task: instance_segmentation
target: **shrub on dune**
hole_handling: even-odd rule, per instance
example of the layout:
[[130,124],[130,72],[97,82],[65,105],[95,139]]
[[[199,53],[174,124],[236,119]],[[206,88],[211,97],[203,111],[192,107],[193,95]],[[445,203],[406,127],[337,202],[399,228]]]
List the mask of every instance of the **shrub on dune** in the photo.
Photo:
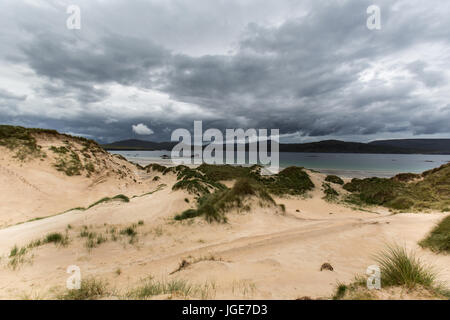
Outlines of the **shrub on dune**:
[[202,216],[209,222],[226,222],[225,213],[235,208],[243,210],[248,210],[249,209],[244,203],[247,198],[251,196],[256,197],[265,202],[275,204],[275,202],[262,185],[255,181],[247,178],[237,180],[234,186],[230,189],[221,190],[214,193],[205,195],[198,200],[198,205],[197,209],[190,209],[175,217],[176,220],[181,220],[195,217]]
[[344,181],[339,177],[335,175],[328,175],[325,179],[326,182],[329,182],[341,185],[345,184],[344,183]]
[[450,215],[449,215],[437,224],[434,229],[430,232],[428,236],[419,243],[422,247],[426,248],[430,248],[432,250],[436,252],[441,252],[450,253]]

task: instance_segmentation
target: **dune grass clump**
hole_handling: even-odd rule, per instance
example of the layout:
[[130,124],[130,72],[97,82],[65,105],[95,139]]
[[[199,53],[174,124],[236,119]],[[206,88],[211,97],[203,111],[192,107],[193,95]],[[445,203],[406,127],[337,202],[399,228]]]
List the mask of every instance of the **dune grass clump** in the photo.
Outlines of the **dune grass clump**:
[[185,167],[180,167],[177,176],[178,182],[174,184],[172,188],[174,191],[179,190],[185,190],[192,194],[196,195],[199,197],[211,193],[211,191],[222,190],[226,188],[223,184],[211,179],[199,171]]
[[435,252],[440,253],[450,253],[450,216],[447,216],[435,226],[435,228],[430,232],[426,238],[419,242],[419,245],[425,248],[428,248]]
[[129,298],[138,299],[146,299],[150,298],[154,296],[165,294],[177,294],[181,295],[185,297],[189,296],[193,292],[193,287],[187,281],[183,280],[177,280],[177,279],[166,281],[157,281],[152,278],[145,280],[143,285],[137,288],[130,291],[127,295]]
[[58,299],[63,300],[93,300],[101,298],[109,294],[107,288],[107,283],[101,280],[93,278],[88,278],[86,279],[82,279],[80,289],[67,289],[66,292],[58,296]]
[[431,267],[423,264],[420,259],[416,258],[413,252],[408,252],[405,248],[395,245],[390,245],[383,251],[376,255],[375,259],[380,269],[382,286],[405,286],[408,288],[413,288],[419,285],[427,288],[431,288],[435,284],[436,274]]
[[122,235],[125,235],[130,237],[134,237],[138,234],[137,233],[134,227],[134,226],[129,226],[131,227],[128,227],[120,231],[121,236]]
[[50,150],[54,152],[54,153],[61,154],[66,154],[70,152],[68,148],[64,146],[58,147],[52,146],[48,149]]
[[130,290],[126,295],[127,298],[134,299],[149,299],[155,296],[167,294],[174,295],[184,298],[191,297],[197,297],[203,299],[207,299],[214,296],[215,285],[212,283],[208,283],[201,285],[192,284],[187,281],[182,279],[162,280],[157,280],[152,277],[143,280],[143,284],[137,288]]
[[242,178],[251,178],[257,180],[260,174],[261,166],[255,165],[248,167],[228,165],[216,165],[202,164],[196,169],[205,175],[209,179],[213,181],[227,181]]
[[349,289],[349,288],[346,284],[340,283],[339,283],[336,288],[336,291],[332,299],[335,300],[340,300],[345,297],[345,295]]
[[80,232],[80,237],[82,238],[86,238],[85,247],[89,249],[90,249],[94,248],[103,243],[107,241],[107,238],[102,235],[104,234],[98,234],[94,232],[89,231],[87,226],[84,226]]
[[199,196],[205,194],[210,193],[209,185],[204,181],[199,179],[184,179],[180,181],[179,181],[173,185],[172,190],[176,191],[177,190],[186,190],[188,193],[193,194]]
[[325,179],[326,182],[330,182],[335,184],[344,185],[344,181],[339,177],[335,175],[327,175],[327,177]]
[[[85,168],[83,165],[79,156],[75,151],[69,150],[65,147],[59,147],[66,151],[62,152],[58,151],[59,156],[54,166],[57,170],[63,172],[68,176],[74,176],[81,175],[81,173]],[[66,154],[69,153],[69,155]]]
[[122,194],[118,195],[117,195],[111,198],[109,197],[105,197],[90,205],[87,209],[89,209],[102,203],[108,202],[116,200],[123,202],[130,202],[130,199],[126,196]]
[[198,200],[198,205],[197,209],[189,209],[180,214],[175,217],[175,220],[182,220],[202,216],[209,222],[226,222],[227,220],[225,216],[226,212],[235,208],[248,211],[250,208],[244,204],[244,200],[250,196],[254,196],[267,203],[275,204],[275,202],[262,185],[255,181],[247,178],[243,178],[236,181],[233,187],[230,189],[219,190],[212,194],[205,195]]
[[336,190],[332,188],[332,186],[328,183],[323,183],[322,186],[324,194],[324,199],[327,201],[334,201],[338,198],[339,194]]
[[201,211],[200,211],[197,209],[189,209],[184,211],[180,214],[176,215],[174,219],[179,221],[182,220],[189,219],[197,217],[201,215]]
[[18,248],[16,244],[11,250],[9,256],[9,260],[8,265],[11,269],[16,270],[19,266],[20,265],[26,261],[27,248],[23,247],[22,248]]
[[63,234],[57,232],[53,232],[46,235],[43,242],[46,243],[53,243],[56,245],[60,245],[65,246],[67,245],[69,240],[67,235],[63,235]]
[[264,178],[260,180],[265,187],[269,193],[276,195],[304,195],[308,191],[314,189],[314,185],[309,176],[301,167],[288,167],[277,174],[268,178]]
[[168,168],[164,166],[156,163],[151,163],[153,164],[150,164],[144,168],[147,172],[154,171],[163,173],[163,172]]
[[[442,283],[436,281],[437,275],[432,266],[427,265],[417,258],[413,252],[409,252],[404,248],[397,245],[389,245],[386,249],[378,253],[375,257],[376,264],[380,268],[381,284],[381,289],[393,287],[403,288],[421,295],[443,299],[450,298],[450,290],[446,289]],[[333,299],[369,300],[377,298],[377,292],[369,290],[366,285],[366,277],[360,275],[355,277],[355,280],[349,285],[338,283]]]

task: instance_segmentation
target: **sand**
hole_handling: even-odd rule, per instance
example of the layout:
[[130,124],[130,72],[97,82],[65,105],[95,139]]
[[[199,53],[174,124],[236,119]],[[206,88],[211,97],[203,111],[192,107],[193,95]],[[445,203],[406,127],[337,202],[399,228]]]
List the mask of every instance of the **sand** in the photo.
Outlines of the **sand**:
[[[256,206],[249,212],[232,212],[227,215],[229,222],[225,224],[207,223],[201,218],[177,222],[172,217],[195,205],[195,199],[185,191],[171,191],[177,177],[170,174],[161,177],[161,181],[153,182],[153,177],[160,174],[153,172],[145,173],[129,166],[137,182],[123,181],[111,175],[98,184],[91,183],[99,177],[67,177],[51,168],[48,164],[36,162],[21,164],[15,163],[3,153],[0,162],[1,199],[0,220],[4,227],[0,231],[0,299],[38,298],[51,299],[64,290],[68,275],[65,271],[69,265],[79,265],[83,278],[94,277],[106,281],[112,292],[107,298],[124,298],[129,291],[142,284],[142,280],[151,276],[157,280],[181,279],[205,289],[202,294],[193,294],[187,298],[232,299],[295,299],[306,296],[313,298],[330,298],[338,282],[350,282],[358,274],[364,275],[367,267],[374,264],[373,256],[388,243],[397,243],[415,251],[426,262],[434,265],[439,270],[439,281],[450,283],[450,256],[435,254],[416,245],[445,214],[439,213],[416,214],[406,213],[392,215],[388,210],[381,208],[361,210],[323,200],[320,186],[326,175],[308,171],[317,188],[304,197],[275,198],[276,202],[287,207],[284,214],[274,207],[260,208]],[[70,242],[65,247],[46,244],[29,250],[23,262],[14,270],[8,265],[10,249],[15,245],[21,247],[51,232],[67,233]],[[112,196],[118,193],[143,196],[132,198],[129,203],[115,201],[101,204],[85,211],[74,210],[43,219],[16,224],[31,218],[46,216],[75,207],[84,206],[104,196]],[[91,231],[102,235],[108,240],[93,248],[86,248],[86,239],[79,236],[85,225]],[[117,239],[113,240],[110,229],[121,230],[134,224],[137,232],[136,240],[130,244],[130,237],[116,233]],[[178,272],[173,273],[184,258],[192,263]],[[333,271],[319,271],[325,261],[333,266]],[[174,295],[164,295],[156,298],[186,298]]]

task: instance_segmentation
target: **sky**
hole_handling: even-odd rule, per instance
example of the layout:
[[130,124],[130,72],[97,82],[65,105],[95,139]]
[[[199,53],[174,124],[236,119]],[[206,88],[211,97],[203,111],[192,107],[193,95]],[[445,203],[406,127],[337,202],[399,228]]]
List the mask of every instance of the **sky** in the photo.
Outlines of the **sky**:
[[[450,1],[446,0],[310,0],[90,0],[2,0],[0,4],[0,124],[7,124],[55,129],[61,132],[88,137],[101,142],[110,142],[129,138],[156,141],[169,141],[173,130],[180,128],[193,129],[194,120],[202,120],[204,130],[209,128],[280,129],[281,142],[290,143],[334,139],[363,142],[381,139],[402,138],[450,138]],[[380,7],[380,30],[367,28],[367,8],[372,5]],[[80,29],[67,28],[74,12],[66,13],[71,4],[80,8]]]

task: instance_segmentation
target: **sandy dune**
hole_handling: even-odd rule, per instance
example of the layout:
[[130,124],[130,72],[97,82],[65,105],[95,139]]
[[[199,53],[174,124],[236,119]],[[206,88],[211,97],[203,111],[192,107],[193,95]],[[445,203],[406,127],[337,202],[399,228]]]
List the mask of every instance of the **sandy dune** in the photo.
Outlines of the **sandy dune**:
[[[123,194],[130,196],[147,192],[158,183],[144,180],[136,166],[124,160],[106,153],[95,155],[95,164],[97,172],[88,177],[84,174],[79,176],[68,176],[64,173],[56,171],[54,164],[57,160],[55,154],[48,150],[51,146],[59,147],[63,145],[60,140],[40,138],[38,143],[46,153],[47,159],[33,159],[26,162],[19,161],[13,157],[13,153],[4,147],[0,147],[0,228],[37,218],[57,214],[76,207],[85,207],[102,198],[108,196],[112,197],[118,194]],[[73,148],[83,149],[77,142],[72,142]],[[127,175],[123,177],[118,174],[119,170]]]
[[[86,150],[75,138],[67,143],[52,136],[40,135],[37,142],[47,154],[45,158],[19,162],[7,148],[0,148],[0,298],[54,298],[65,289],[67,267],[74,264],[80,267],[83,278],[93,277],[107,281],[110,290],[107,298],[126,298],[129,290],[142,284],[142,280],[151,276],[157,280],[183,279],[194,285],[205,288],[206,295],[191,294],[186,298],[199,298],[294,299],[306,296],[313,298],[329,298],[338,282],[349,282],[358,274],[364,274],[367,267],[373,263],[373,255],[388,243],[395,242],[417,251],[425,261],[436,266],[440,271],[439,280],[450,282],[450,256],[437,255],[418,247],[417,243],[445,215],[441,213],[417,214],[392,214],[384,208],[362,209],[324,201],[321,186],[326,175],[308,171],[316,188],[304,197],[275,198],[276,204],[284,204],[286,209],[284,213],[277,206],[254,207],[248,212],[229,212],[227,224],[207,223],[202,217],[178,222],[173,219],[175,215],[195,206],[195,199],[188,192],[171,190],[176,180],[176,175],[143,170],[121,158],[101,151],[86,154]],[[58,155],[50,148],[66,146],[79,155],[85,167],[91,161],[96,169],[92,173],[70,176],[55,169]],[[51,232],[66,234],[69,240],[66,246],[43,244],[28,249],[14,269],[11,265],[10,251],[15,246],[22,248],[37,240],[42,239]],[[104,197],[112,197],[122,193],[130,198],[129,202],[113,201],[105,202],[86,210],[72,209],[79,207],[86,207]],[[319,271],[324,262],[330,263],[335,271]],[[137,234],[133,238],[122,231],[131,226]],[[174,273],[184,259],[191,264]],[[83,234],[95,234],[91,243]],[[340,186],[334,186],[342,194],[346,193]],[[226,181],[225,185],[232,186],[234,181]],[[396,292],[396,297],[403,297],[403,293]]]
[[[190,207],[195,201],[185,192],[170,190],[175,178],[169,175],[163,177],[166,187],[149,195],[133,198],[129,203],[111,202],[102,204],[86,211],[73,211],[49,218],[16,225],[0,230],[0,252],[2,256],[0,274],[0,298],[52,298],[57,290],[63,290],[67,277],[66,268],[70,265],[80,266],[84,277],[93,276],[106,280],[114,288],[117,296],[122,297],[129,289],[140,285],[142,279],[151,275],[157,279],[183,279],[198,285],[212,285],[208,298],[242,298],[293,299],[305,296],[316,298],[329,298],[337,282],[351,281],[356,274],[364,274],[367,267],[373,263],[372,255],[387,243],[396,242],[418,251],[422,258],[440,268],[440,280],[450,282],[450,257],[434,254],[419,248],[417,243],[444,214],[402,214],[392,215],[386,210],[359,211],[337,204],[329,203],[323,200],[320,188],[316,188],[307,198],[277,198],[277,203],[285,204],[287,213],[281,214],[272,208],[259,208],[246,213],[229,213],[229,224],[208,224],[201,218],[175,223],[173,216]],[[67,233],[71,241],[66,248],[48,244],[32,249],[18,269],[12,270],[7,264],[9,251],[14,245],[23,246],[53,231]],[[141,220],[145,223],[136,227],[138,233],[136,242],[130,245],[128,236],[121,236],[115,241],[111,240],[108,230],[114,227],[120,230]],[[90,230],[103,234],[108,240],[92,249],[85,248],[86,239],[79,236],[83,226],[88,226]],[[201,260],[171,275],[183,259]],[[324,175],[309,172],[317,187],[323,179]],[[325,261],[333,265],[334,271],[320,271],[320,267]]]

